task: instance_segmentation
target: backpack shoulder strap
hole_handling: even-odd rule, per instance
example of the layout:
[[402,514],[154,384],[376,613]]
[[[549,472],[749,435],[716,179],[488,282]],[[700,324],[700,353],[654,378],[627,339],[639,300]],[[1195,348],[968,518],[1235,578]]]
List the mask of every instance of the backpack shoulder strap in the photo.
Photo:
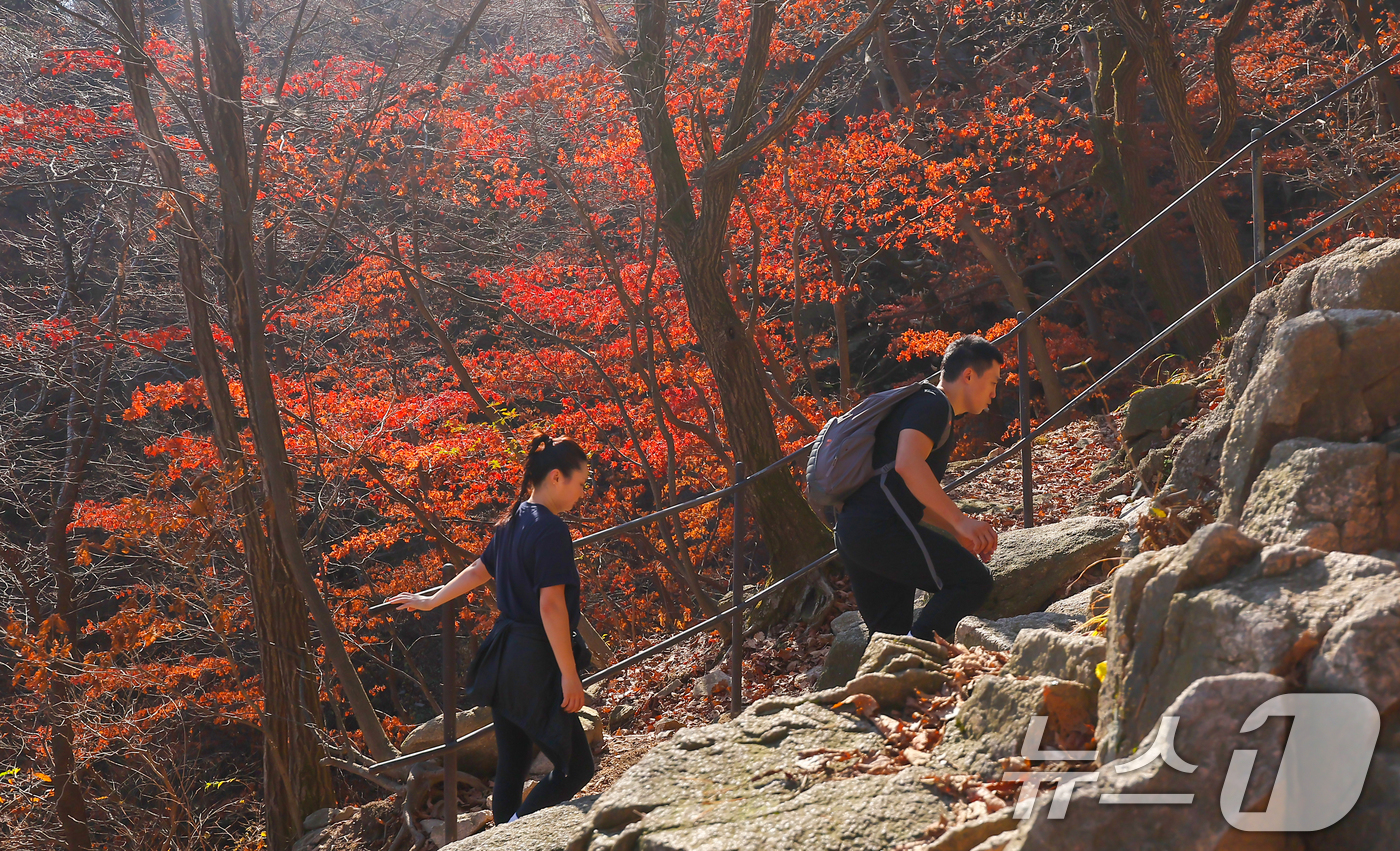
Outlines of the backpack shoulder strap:
[[929,380],[924,380],[923,384],[942,398],[949,408],[949,414],[940,438],[935,445],[934,450],[939,449],[946,445],[952,435],[953,423],[953,414],[951,403],[947,398],[945,393]]

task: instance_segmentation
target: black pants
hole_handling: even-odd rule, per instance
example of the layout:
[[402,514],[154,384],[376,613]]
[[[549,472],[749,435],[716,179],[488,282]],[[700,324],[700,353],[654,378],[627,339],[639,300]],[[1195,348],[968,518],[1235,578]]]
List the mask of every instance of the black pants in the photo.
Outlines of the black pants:
[[[932,639],[934,632],[950,641],[960,620],[978,609],[992,590],[992,573],[980,559],[948,536],[919,525],[915,527],[924,541],[943,588],[939,590],[914,537],[898,517],[883,518],[841,514],[836,531],[837,547],[848,573],[861,615],[870,631]],[[933,595],[915,623],[913,615],[914,596],[919,588]]]
[[571,719],[573,728],[570,760],[567,766],[556,766],[546,778],[536,785],[527,799],[521,804],[521,796],[526,775],[533,758],[531,738],[522,728],[498,716],[494,728],[498,759],[492,802],[493,817],[497,825],[505,824],[513,815],[522,816],[567,801],[583,789],[594,775],[595,769],[589,743],[582,725],[576,716]]

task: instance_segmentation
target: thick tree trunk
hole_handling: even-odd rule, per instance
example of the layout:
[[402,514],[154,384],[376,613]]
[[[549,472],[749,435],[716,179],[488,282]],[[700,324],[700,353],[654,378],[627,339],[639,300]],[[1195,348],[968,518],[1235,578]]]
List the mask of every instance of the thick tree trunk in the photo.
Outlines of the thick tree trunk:
[[[746,331],[725,288],[719,251],[676,258],[691,320],[719,387],[729,442],[749,472],[756,472],[782,457],[770,406],[758,374],[762,368],[745,336]],[[790,474],[773,473],[753,483],[749,507],[755,513],[771,556],[773,578],[780,578],[830,550],[831,534],[807,505]]]
[[[621,62],[623,77],[631,98],[655,187],[663,239],[677,267],[690,319],[717,383],[730,445],[749,471],[756,472],[782,457],[773,417],[759,374],[763,368],[725,286],[722,255],[738,174],[734,169],[704,183],[698,217],[665,98],[666,70],[662,59],[668,47],[668,4],[659,0],[637,0],[638,39],[635,54]],[[751,502],[771,556],[772,577],[779,579],[830,550],[831,533],[807,505],[791,475],[777,472],[755,483]],[[772,2],[760,2],[754,10],[745,69],[733,109],[747,114],[757,91],[777,9]],[[739,146],[748,129],[746,118],[733,117],[724,141],[724,152]]]
[[73,746],[75,732],[71,720],[70,690],[66,678],[70,672],[64,672],[56,677],[49,696],[55,717],[50,739],[56,812],[62,829],[68,851],[86,851],[92,847],[85,797],[76,776]]
[[270,850],[288,849],[301,837],[304,818],[316,810],[337,804],[331,770],[321,762],[327,755],[315,731],[320,725],[319,700],[319,685],[312,651],[308,608],[284,564],[274,557],[260,527],[256,534],[258,548],[247,561],[259,642],[261,683],[265,694],[261,722],[264,737],[265,815]]
[[[850,405],[854,398],[850,358],[849,333],[845,300],[844,294],[839,294],[832,303],[837,334],[839,379],[840,383],[840,397],[845,405]],[[818,215],[814,221],[833,279],[842,290],[848,284],[847,275],[846,260],[836,245],[834,235]]]
[[[1183,190],[1191,188],[1213,168],[1193,122],[1171,28],[1164,20],[1159,0],[1145,0],[1141,6],[1146,14],[1140,14],[1138,0],[1107,0],[1118,27],[1142,57],[1157,100],[1172,133],[1171,146]],[[1192,194],[1187,203],[1201,252],[1208,289],[1213,292],[1238,275],[1243,268],[1235,227],[1225,211],[1217,187],[1212,183]],[[1238,287],[1234,293],[1217,302],[1215,313],[1218,328],[1226,334],[1247,304],[1247,292]]]
[[335,803],[333,783],[310,711],[319,691],[316,682],[306,679],[316,666],[310,650],[309,612],[284,565],[274,562],[246,460],[243,455],[236,414],[208,314],[209,297],[203,285],[201,241],[192,224],[197,220],[192,200],[186,190],[177,154],[167,141],[155,115],[148,87],[147,58],[134,37],[135,23],[131,0],[117,0],[118,33],[123,37],[122,54],[136,120],[164,186],[172,194],[178,213],[172,220],[177,246],[177,266],[187,311],[195,357],[205,388],[221,464],[231,488],[230,498],[239,523],[259,643],[263,694],[262,723],[266,788],[263,808],[270,849],[281,851],[300,838],[302,821],[309,813]]
[[[824,51],[776,117],[756,132],[760,99],[778,7],[775,0],[751,0],[750,26],[744,58],[728,110],[728,120],[718,151],[698,176],[700,208],[697,216],[691,182],[678,148],[674,125],[666,99],[671,17],[667,0],[635,0],[635,47],[631,52],[606,19],[597,0],[584,0],[584,5],[620,73],[630,98],[653,180],[660,229],[681,281],[691,322],[717,382],[731,445],[748,470],[756,472],[781,457],[773,417],[758,376],[763,367],[726,289],[721,256],[741,166],[795,125],[804,104],[831,68],[872,34],[894,0],[875,0],[869,15]],[[829,551],[832,535],[806,504],[791,475],[773,474],[755,483],[751,502],[772,558],[772,577],[780,578]],[[770,606],[770,616],[811,615],[825,606],[821,602],[809,610],[811,583]]]

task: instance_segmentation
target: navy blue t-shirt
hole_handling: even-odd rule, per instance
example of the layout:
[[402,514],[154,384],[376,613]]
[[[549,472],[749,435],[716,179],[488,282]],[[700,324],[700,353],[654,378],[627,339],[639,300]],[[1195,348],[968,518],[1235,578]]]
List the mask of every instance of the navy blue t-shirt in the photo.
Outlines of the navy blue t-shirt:
[[539,593],[541,588],[564,584],[571,630],[577,626],[580,616],[580,581],[575,562],[572,538],[565,522],[542,505],[527,501],[520,505],[511,521],[496,531],[480,559],[496,582],[496,596],[502,616],[512,621],[542,625]]

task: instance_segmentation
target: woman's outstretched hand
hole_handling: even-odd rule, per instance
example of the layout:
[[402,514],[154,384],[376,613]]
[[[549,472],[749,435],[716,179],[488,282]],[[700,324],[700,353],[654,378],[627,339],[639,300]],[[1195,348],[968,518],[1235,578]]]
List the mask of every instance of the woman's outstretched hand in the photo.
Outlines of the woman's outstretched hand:
[[437,604],[433,600],[431,595],[408,592],[402,592],[387,600],[386,604],[396,605],[400,611],[407,611],[411,610],[426,611],[435,608]]
[[562,673],[563,700],[561,705],[568,713],[578,713],[585,704],[585,693],[579,676],[575,673]]

